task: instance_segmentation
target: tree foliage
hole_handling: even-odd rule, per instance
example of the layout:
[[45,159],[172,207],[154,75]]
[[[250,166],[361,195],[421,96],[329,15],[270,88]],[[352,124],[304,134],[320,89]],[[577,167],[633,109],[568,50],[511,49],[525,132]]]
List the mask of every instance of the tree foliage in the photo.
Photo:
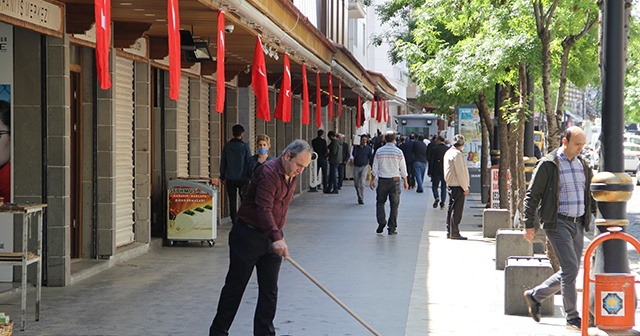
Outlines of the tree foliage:
[[640,23],[637,16],[633,15],[631,17],[630,25],[627,68],[625,80],[625,121],[628,123],[636,123],[640,122]]

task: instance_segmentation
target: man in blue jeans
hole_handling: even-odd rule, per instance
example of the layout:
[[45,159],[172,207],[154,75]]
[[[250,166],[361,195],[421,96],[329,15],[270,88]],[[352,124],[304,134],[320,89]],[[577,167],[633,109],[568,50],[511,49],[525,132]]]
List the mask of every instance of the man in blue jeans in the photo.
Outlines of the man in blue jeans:
[[[374,190],[376,179],[378,182],[376,193],[376,215],[378,226],[376,233],[381,234],[387,225],[388,227],[388,235],[397,235],[397,221],[401,190],[400,181],[404,181],[405,190],[409,189],[407,178],[407,170],[403,152],[395,144],[395,138],[396,136],[394,131],[387,131],[384,136],[386,144],[377,150],[372,165],[372,174],[374,177],[370,183],[370,188]],[[390,204],[390,214],[388,220],[386,219],[385,208],[386,199],[389,198]]]
[[[445,202],[447,195],[447,186],[444,177],[443,159],[445,154],[449,148],[444,142],[444,138],[441,136],[437,136],[434,141],[435,141],[433,152],[429,166],[428,176],[431,177],[432,186],[432,190],[434,198],[433,208],[437,208],[439,204],[441,209],[445,210]],[[439,197],[438,193],[438,188],[441,188]]]
[[427,164],[427,146],[424,142],[424,136],[419,134],[418,141],[413,142],[412,152],[413,160],[414,171],[416,182],[416,193],[423,193],[423,181],[426,170]]

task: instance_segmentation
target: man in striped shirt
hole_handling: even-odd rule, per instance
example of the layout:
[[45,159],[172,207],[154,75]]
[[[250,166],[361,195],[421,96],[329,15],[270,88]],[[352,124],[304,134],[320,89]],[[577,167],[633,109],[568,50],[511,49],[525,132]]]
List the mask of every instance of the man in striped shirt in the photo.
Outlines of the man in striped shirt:
[[[378,149],[374,157],[372,168],[372,175],[375,177],[371,180],[370,187],[373,191],[377,179],[378,185],[376,189],[376,215],[378,224],[377,233],[382,233],[385,227],[388,226],[388,235],[397,235],[397,220],[401,189],[400,180],[403,179],[405,191],[409,188],[407,177],[407,169],[403,153],[395,144],[395,138],[396,136],[394,131],[387,131],[384,135],[385,145]],[[388,196],[390,203],[390,216],[386,221],[385,204]]]
[[566,327],[572,330],[580,330],[581,320],[577,307],[576,279],[578,275],[583,248],[584,231],[589,231],[591,215],[595,213],[595,203],[590,192],[590,185],[593,174],[588,164],[579,156],[586,141],[586,134],[578,127],[574,126],[566,129],[563,135],[561,147],[553,151],[539,161],[526,194],[524,205],[525,238],[530,241],[535,237],[535,225],[534,218],[537,210],[540,215],[540,221],[560,263],[560,270],[535,288],[524,292],[530,315],[536,322],[540,322],[540,303],[546,299],[551,298],[562,289],[563,305],[567,320]]

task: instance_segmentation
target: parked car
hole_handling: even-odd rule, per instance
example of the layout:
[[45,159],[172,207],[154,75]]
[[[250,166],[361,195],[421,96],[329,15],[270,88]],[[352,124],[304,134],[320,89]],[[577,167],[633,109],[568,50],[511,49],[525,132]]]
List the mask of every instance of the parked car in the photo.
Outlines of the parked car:
[[636,173],[638,165],[640,164],[640,145],[634,143],[626,142],[623,144],[624,152],[624,168],[625,172],[629,172]]

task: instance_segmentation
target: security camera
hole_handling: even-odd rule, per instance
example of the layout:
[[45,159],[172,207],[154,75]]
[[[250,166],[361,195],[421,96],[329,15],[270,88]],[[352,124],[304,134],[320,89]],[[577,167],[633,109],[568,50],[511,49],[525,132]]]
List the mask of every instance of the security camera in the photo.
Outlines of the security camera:
[[225,25],[225,31],[228,35],[229,34],[233,33],[235,26],[232,24],[228,25]]

